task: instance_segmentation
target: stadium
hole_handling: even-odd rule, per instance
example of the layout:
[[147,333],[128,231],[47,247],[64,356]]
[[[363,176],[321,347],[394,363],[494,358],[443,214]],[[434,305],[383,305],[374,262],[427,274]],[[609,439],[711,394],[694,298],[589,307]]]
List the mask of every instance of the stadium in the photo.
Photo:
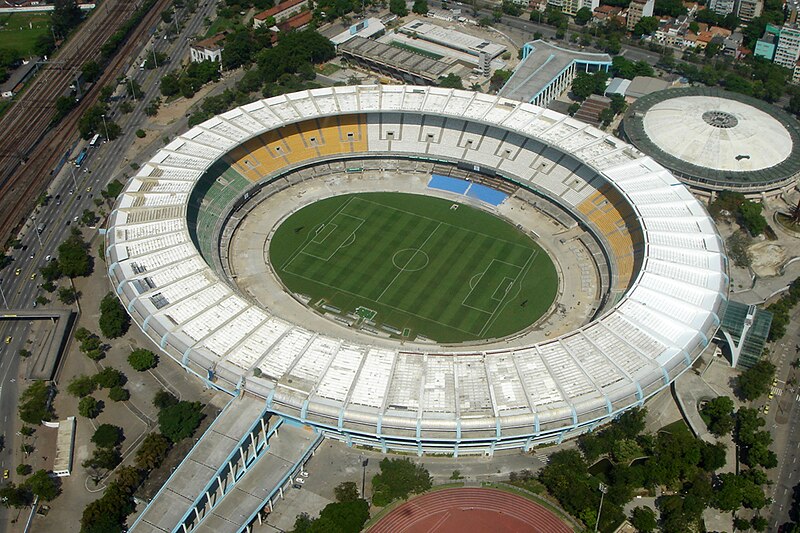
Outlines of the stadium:
[[727,260],[714,225],[701,204],[666,169],[622,141],[567,116],[524,103],[468,91],[412,86],[350,86],[311,90],[262,100],[227,112],[190,129],[163,148],[130,179],[110,216],[105,249],[110,281],[135,323],[167,354],[189,371],[219,390],[262,398],[270,411],[350,444],[411,453],[486,454],[559,441],[589,430],[656,394],[692,365],[714,335],[727,294]]
[[622,126],[626,140],[670,170],[699,195],[712,196],[721,190],[733,190],[751,197],[774,196],[793,190],[800,175],[800,124],[791,116],[779,108],[754,98],[713,88],[691,87],[654,92],[639,99],[627,110]]

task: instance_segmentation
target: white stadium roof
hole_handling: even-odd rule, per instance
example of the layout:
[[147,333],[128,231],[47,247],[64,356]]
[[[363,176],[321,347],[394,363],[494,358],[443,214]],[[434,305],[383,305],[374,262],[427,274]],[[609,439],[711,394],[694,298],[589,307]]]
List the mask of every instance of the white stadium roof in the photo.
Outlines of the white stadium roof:
[[[644,400],[670,384],[707,345],[720,321],[717,314],[727,292],[726,262],[721,241],[703,206],[663,167],[616,138],[569,117],[528,104],[474,92],[415,86],[349,86],[306,91],[262,100],[212,118],[175,139],[129,180],[110,218],[106,252],[110,278],[132,318],[153,341],[189,370],[224,390],[242,389],[265,398],[272,410],[322,429],[326,434],[353,442],[401,450],[464,452],[520,447],[563,438],[587,429]],[[384,156],[464,162],[492,170],[532,188],[571,209],[610,185],[620,192],[642,227],[642,264],[623,296],[607,313],[571,333],[534,345],[489,351],[479,346],[409,348],[398,343],[392,347],[328,337],[254,304],[204,260],[191,238],[187,209],[193,187],[213,162],[247,140],[290,123],[349,114],[367,116],[368,150],[363,156]],[[593,173],[590,178],[576,171],[582,164]],[[463,140],[471,132],[482,136],[478,142]],[[278,173],[261,177],[267,182]]]
[[772,116],[743,102],[714,96],[698,96],[677,97],[665,100],[652,106],[644,118],[644,128],[651,141],[660,149],[688,163],[717,170],[742,172],[760,170],[775,166],[788,158],[792,152],[792,139],[785,126]]

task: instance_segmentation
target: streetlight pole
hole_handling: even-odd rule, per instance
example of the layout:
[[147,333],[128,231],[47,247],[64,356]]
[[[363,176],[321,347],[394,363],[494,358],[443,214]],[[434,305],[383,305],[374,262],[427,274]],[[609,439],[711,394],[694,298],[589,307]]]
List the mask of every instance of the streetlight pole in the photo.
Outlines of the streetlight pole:
[[2,284],[3,280],[1,278],[0,281],[0,295],[2,295],[2,297],[4,304],[7,309],[9,308],[8,301],[7,303],[6,297],[3,290],[2,289]]
[[597,533],[599,525],[603,502],[604,496],[608,490],[608,486],[602,483],[599,484],[599,489],[601,493],[601,498],[596,522],[595,527],[595,533]]
[[137,98],[136,100],[135,89],[133,84],[133,80],[129,77],[128,79],[131,90],[133,97],[134,101],[136,102]]
[[105,119],[105,114],[103,114],[101,115],[103,122],[106,135],[106,140],[109,141],[110,141],[107,126]]

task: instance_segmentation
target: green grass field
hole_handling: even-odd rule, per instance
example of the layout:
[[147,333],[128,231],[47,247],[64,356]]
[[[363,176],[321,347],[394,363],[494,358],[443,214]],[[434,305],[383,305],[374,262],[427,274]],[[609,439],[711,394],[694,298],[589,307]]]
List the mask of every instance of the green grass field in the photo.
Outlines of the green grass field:
[[530,238],[508,223],[481,210],[433,197],[395,193],[368,193],[333,197],[307,206],[285,220],[277,230],[270,244],[270,259],[274,269],[291,292],[309,296],[314,307],[331,306],[374,323],[402,338],[426,337],[439,342],[456,342],[506,336],[527,327],[545,313],[555,298],[558,282],[554,265],[545,252]]
[[12,14],[0,14],[0,47],[10,49],[15,49],[20,53],[25,56],[32,54],[34,45],[36,40],[40,35],[47,34],[50,30],[50,13],[14,13]]

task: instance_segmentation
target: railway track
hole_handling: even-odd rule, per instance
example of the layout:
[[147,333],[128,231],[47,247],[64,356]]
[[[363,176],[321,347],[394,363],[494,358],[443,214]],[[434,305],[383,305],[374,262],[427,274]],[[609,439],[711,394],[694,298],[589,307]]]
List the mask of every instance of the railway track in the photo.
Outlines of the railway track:
[[106,0],[105,6],[101,6],[62,47],[52,61],[39,72],[30,87],[0,120],[0,195],[0,243],[5,242],[24,221],[39,195],[46,190],[53,168],[77,134],[77,125],[81,115],[96,102],[100,89],[113,81],[125,65],[131,53],[136,46],[143,29],[154,25],[170,0],[159,0],[120,48],[106,67],[100,78],[74,109],[54,128],[50,125],[55,112],[55,102],[68,88],[86,61],[99,59],[101,46],[131,15],[135,8],[132,2],[121,0]]

